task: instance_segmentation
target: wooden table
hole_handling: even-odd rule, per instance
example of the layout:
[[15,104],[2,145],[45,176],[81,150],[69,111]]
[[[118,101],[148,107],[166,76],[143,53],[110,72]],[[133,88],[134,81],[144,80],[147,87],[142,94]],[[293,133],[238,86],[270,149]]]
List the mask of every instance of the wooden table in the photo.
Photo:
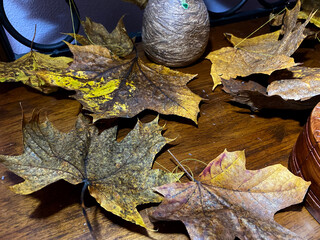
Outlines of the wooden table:
[[[202,60],[190,67],[179,69],[187,73],[198,74],[197,78],[187,85],[192,91],[208,100],[201,103],[198,126],[189,120],[173,116],[160,116],[160,124],[167,123],[164,135],[171,138],[177,138],[169,150],[180,160],[189,158],[198,159],[207,163],[217,156],[226,148],[230,151],[241,150],[245,149],[248,169],[257,169],[277,163],[287,166],[289,154],[310,112],[278,111],[267,110],[255,113],[244,107],[230,102],[230,96],[222,91],[220,86],[212,93],[213,84],[210,75],[210,61]],[[90,235],[83,216],[80,204],[80,198],[81,186],[75,186],[63,181],[55,183],[33,194],[24,196],[13,194],[8,187],[22,180],[0,164],[0,239],[90,239]],[[27,118],[31,116],[32,110],[36,108],[47,112],[48,117],[59,130],[66,131],[71,129],[81,108],[80,104],[75,100],[68,98],[69,93],[63,90],[47,95],[20,84],[2,83],[0,87],[0,154],[16,155],[22,153],[21,110],[19,103],[23,106],[24,112]],[[149,228],[148,230],[138,227],[119,218],[101,208],[91,196],[87,195],[85,200],[90,221],[99,239],[188,239],[187,233],[182,223],[178,222],[161,223],[157,225],[158,232],[152,231],[153,226],[148,220],[145,207],[138,207]],[[283,210],[275,215],[275,220],[280,224],[298,234],[304,239],[320,239],[320,226],[300,203]],[[229,45],[221,33],[230,32],[241,37],[245,37],[267,20],[265,19],[254,20],[221,26],[212,28],[209,48],[213,50]],[[120,119],[115,122],[119,124],[119,137],[123,136],[135,125],[137,118],[131,119]],[[156,160],[170,170],[176,166],[168,152],[163,150]],[[302,48],[296,56],[315,57],[320,51],[316,49]],[[195,175],[199,174],[204,167],[200,162],[190,161],[187,163]],[[145,111],[137,116],[144,122],[149,121],[157,115],[153,112]],[[111,121],[101,121],[98,125],[102,127],[108,125]],[[269,31],[267,26],[257,34]]]

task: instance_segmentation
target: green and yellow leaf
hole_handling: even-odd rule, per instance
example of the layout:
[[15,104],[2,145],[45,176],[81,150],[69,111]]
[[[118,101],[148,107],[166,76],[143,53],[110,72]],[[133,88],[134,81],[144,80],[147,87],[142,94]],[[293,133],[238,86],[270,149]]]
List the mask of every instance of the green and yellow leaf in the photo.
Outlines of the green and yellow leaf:
[[175,71],[163,66],[149,63],[146,64],[136,57],[129,59],[121,59],[112,55],[108,49],[100,46],[80,46],[68,45],[74,55],[74,60],[68,70],[61,74],[57,74],[48,71],[44,71],[37,73],[40,77],[54,86],[58,86],[66,89],[77,91],[74,96],[87,110],[91,111],[95,120],[104,118],[127,117],[132,117],[146,109],[150,109],[158,112],[162,114],[172,114],[188,118],[196,122],[199,110],[198,106],[202,98],[190,91],[186,84],[196,76]]
[[0,82],[21,82],[45,93],[49,93],[57,90],[58,87],[52,86],[42,79],[36,75],[37,72],[43,70],[54,72],[56,73],[61,72],[67,68],[72,61],[72,58],[64,57],[52,57],[46,54],[39,53],[34,51],[31,51],[13,62],[0,62]]

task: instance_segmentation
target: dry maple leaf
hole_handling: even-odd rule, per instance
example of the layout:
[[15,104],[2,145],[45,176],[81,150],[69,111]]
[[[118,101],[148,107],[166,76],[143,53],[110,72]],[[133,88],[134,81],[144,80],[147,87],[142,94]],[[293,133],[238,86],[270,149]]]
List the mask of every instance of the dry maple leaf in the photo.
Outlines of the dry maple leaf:
[[191,238],[192,239],[215,239],[232,240],[236,237],[243,239],[300,239],[297,235],[275,222],[273,219],[274,214],[279,210],[302,201],[310,183],[305,181],[289,172],[286,168],[279,164],[268,167],[258,170],[247,170],[245,167],[245,157],[243,151],[231,152],[224,151],[223,153],[211,162],[207,166],[200,175],[200,181],[184,183],[177,183],[169,184],[155,188],[156,191],[162,194],[165,198],[161,204],[150,213],[153,220],[179,220],[184,223]]
[[49,55],[43,54],[33,51],[31,51],[20,58],[12,62],[0,62],[0,82],[21,82],[45,93],[49,93],[57,90],[57,87],[51,86],[46,82],[42,79],[38,78],[35,72],[42,70],[46,70],[54,72],[60,72],[67,68],[70,62],[72,62],[72,58],[64,57],[50,57]]
[[119,21],[115,29],[110,33],[107,30],[102,24],[93,22],[88,16],[85,21],[81,21],[83,27],[87,37],[77,34],[67,34],[72,36],[82,45],[98,45],[103,46],[107,48],[114,54],[120,57],[124,57],[128,55],[132,52],[134,45],[131,39],[128,35],[124,25],[123,20],[124,16],[122,16]]
[[303,32],[312,15],[302,24],[297,24],[297,14],[300,8],[300,2],[298,1],[295,7],[291,10],[286,9],[286,14],[284,18],[283,37],[278,41],[279,32],[271,33],[249,39],[243,39],[237,38],[231,35],[228,35],[230,41],[235,47],[227,47],[211,52],[207,57],[212,63],[211,74],[214,84],[213,90],[217,85],[221,84],[221,79],[227,80],[240,76],[244,77],[256,73],[271,74],[273,71],[290,67],[295,66],[294,59],[290,57],[296,50],[305,37],[306,37]]
[[286,100],[290,99],[295,100],[300,100],[304,101],[314,96],[320,95],[320,68],[300,67],[294,67],[289,69],[288,69],[292,74],[291,79],[285,79],[274,81],[269,84],[267,88],[268,95],[270,96],[274,95],[278,95],[282,97],[282,98]]
[[68,70],[61,74],[56,74],[51,72],[45,71],[37,73],[46,81],[49,81],[52,85],[76,91],[76,95],[73,96],[88,110],[93,112],[94,121],[103,118],[126,117],[132,117],[145,109],[150,109],[158,112],[162,114],[173,114],[188,118],[196,122],[199,110],[198,106],[202,98],[190,91],[186,84],[188,82],[196,76],[175,71],[163,66],[149,63],[145,64],[137,57],[130,59],[120,59],[115,56],[111,55],[108,49],[100,46],[91,45],[89,46],[79,46],[69,45],[70,49],[74,55],[74,60]]
[[263,109],[277,109],[298,110],[313,109],[316,104],[320,101],[320,94],[303,101],[299,100],[284,100],[280,95],[275,95],[269,96],[267,93],[267,87],[263,86],[255,81],[243,81],[231,79],[227,81],[222,80],[223,90],[228,93],[233,97],[232,100],[233,101],[250,106],[252,111]]
[[25,181],[10,188],[15,192],[21,194],[29,194],[61,179],[73,184],[85,183],[88,187],[90,193],[102,207],[126,220],[144,227],[145,225],[140,215],[136,209],[136,205],[152,202],[160,202],[163,198],[152,191],[152,187],[158,186],[178,180],[182,174],[167,173],[158,169],[152,171],[151,167],[155,156],[169,140],[161,135],[163,128],[158,125],[158,119],[146,124],[138,122],[134,129],[119,143],[116,139],[116,127],[104,131],[100,134],[95,126],[90,124],[83,115],[79,115],[74,129],[66,133],[59,132],[47,119],[44,123],[39,123],[39,114],[34,113],[30,121],[23,120],[24,154],[17,156],[8,156],[0,155],[0,161],[10,170],[25,179]]
[[222,80],[223,86],[223,90],[233,96],[232,100],[250,106],[253,111],[265,108],[274,109],[288,109],[297,110],[312,109],[320,100],[320,68],[298,67],[293,67],[283,71],[279,71],[269,78],[270,84],[266,87],[254,81],[243,81],[231,79],[227,81]]

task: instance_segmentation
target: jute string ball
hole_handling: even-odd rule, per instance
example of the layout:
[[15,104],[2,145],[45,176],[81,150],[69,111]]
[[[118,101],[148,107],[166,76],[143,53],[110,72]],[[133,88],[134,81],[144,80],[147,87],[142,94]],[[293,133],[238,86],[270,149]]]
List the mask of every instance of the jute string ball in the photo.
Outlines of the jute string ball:
[[194,62],[204,53],[209,38],[210,24],[208,12],[203,0],[149,0],[144,13],[142,31],[142,41],[146,55],[153,61],[157,63],[171,67],[181,67],[186,66]]

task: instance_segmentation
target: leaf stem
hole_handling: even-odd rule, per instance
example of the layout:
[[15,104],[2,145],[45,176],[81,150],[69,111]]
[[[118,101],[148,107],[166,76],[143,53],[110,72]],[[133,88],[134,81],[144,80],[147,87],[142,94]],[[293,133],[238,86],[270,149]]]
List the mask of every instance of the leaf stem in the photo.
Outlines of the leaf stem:
[[35,26],[33,38],[31,42],[31,46],[30,47],[32,53],[33,51],[33,44],[35,39],[37,27],[37,24],[35,24]]
[[[73,32],[75,41],[75,45],[78,45],[77,42],[75,29],[74,18],[72,10],[72,7],[71,0],[69,0],[69,5],[71,17],[72,25]],[[73,5],[74,4],[73,0],[72,1]]]
[[239,42],[233,47],[236,48],[243,42],[249,38],[258,31],[270,22],[276,17],[283,13],[286,9],[285,7],[284,9],[283,9],[278,13],[268,20],[268,21],[261,25],[261,26],[251,33],[246,37]]
[[91,235],[93,239],[94,240],[96,240],[96,238],[94,234],[93,229],[88,217],[85,207],[84,200],[84,196],[85,192],[87,189],[87,188],[90,184],[88,180],[86,179],[83,180],[84,184],[82,188],[81,195],[81,200],[80,198],[81,203],[82,211],[85,218],[86,222],[87,225]]
[[187,175],[190,180],[195,181],[195,179],[193,177],[185,168],[176,157],[172,154],[170,150],[167,150],[174,159],[182,169]]

